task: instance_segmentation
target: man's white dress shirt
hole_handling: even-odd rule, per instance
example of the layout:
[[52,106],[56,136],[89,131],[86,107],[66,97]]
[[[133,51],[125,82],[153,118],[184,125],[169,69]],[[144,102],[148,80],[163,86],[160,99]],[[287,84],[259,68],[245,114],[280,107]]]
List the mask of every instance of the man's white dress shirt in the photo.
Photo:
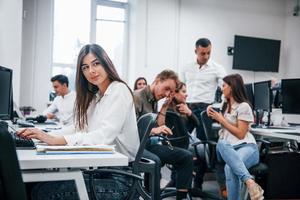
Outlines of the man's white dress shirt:
[[183,68],[180,75],[180,80],[186,83],[188,95],[187,100],[188,103],[213,103],[215,95],[216,90],[218,85],[221,85],[223,77],[227,74],[224,67],[210,60],[200,68],[200,65],[196,62],[191,63]]
[[50,113],[54,114],[59,121],[60,122],[64,125],[71,125],[73,122],[73,116],[74,111],[73,110],[76,97],[76,93],[73,91],[71,91],[67,94],[63,96],[65,97],[59,96],[55,97],[54,101],[52,103],[47,109],[43,111],[43,115],[48,115],[46,114]]

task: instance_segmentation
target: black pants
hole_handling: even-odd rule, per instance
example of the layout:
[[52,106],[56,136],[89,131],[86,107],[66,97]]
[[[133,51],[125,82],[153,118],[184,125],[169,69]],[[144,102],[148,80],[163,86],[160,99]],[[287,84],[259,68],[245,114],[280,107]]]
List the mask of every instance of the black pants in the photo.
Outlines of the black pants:
[[158,144],[154,145],[150,145],[146,148],[153,153],[159,157],[162,164],[171,164],[174,168],[176,172],[176,188],[179,189],[190,189],[191,185],[192,177],[193,165],[192,154],[190,151],[180,148],[175,147],[171,149],[166,145],[161,145]]
[[188,105],[191,110],[192,110],[193,114],[195,114],[199,121],[200,122],[198,127],[196,129],[197,134],[197,138],[198,138],[203,141],[207,139],[205,135],[204,130],[202,123],[201,116],[201,112],[207,109],[208,106],[212,104],[202,103],[189,103]]
[[[193,114],[195,114],[199,121],[200,122],[198,127],[196,127],[197,138],[203,141],[206,141],[207,139],[205,135],[204,129],[202,124],[201,113],[201,112],[205,111],[210,104],[204,103],[189,103],[188,105],[191,110],[192,110]],[[196,173],[196,175],[194,179],[194,185],[199,188],[201,188],[203,181],[204,175],[207,169],[206,161],[199,158],[199,156],[198,155],[198,159],[194,161],[194,170]],[[198,152],[198,154],[202,154],[202,152]]]

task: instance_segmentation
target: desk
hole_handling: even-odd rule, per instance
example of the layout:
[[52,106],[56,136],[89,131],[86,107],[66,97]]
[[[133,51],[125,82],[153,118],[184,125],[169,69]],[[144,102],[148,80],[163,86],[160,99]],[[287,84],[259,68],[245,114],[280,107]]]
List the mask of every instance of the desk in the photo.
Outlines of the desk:
[[252,134],[265,137],[270,137],[284,139],[290,140],[294,140],[298,142],[300,142],[300,127],[294,127],[290,129],[277,129],[259,128],[251,128],[250,131]]
[[87,154],[65,155],[37,155],[35,150],[17,150],[17,154],[22,172],[23,180],[25,182],[57,181],[62,180],[74,180],[76,185],[79,196],[79,198],[84,200],[88,199],[88,196],[83,177],[82,173],[80,168],[94,167],[117,166],[128,166],[128,159],[126,156],[119,153],[109,154]]

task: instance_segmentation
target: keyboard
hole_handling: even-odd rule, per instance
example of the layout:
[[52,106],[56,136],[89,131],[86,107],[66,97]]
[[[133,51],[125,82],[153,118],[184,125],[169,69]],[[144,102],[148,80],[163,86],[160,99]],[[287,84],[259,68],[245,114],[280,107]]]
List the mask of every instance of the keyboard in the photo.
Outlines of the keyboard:
[[276,129],[289,130],[293,130],[293,128],[291,127],[284,127],[272,126],[268,126],[265,128],[270,129]]
[[16,133],[17,132],[11,132],[12,137],[15,142],[16,147],[35,147],[34,143],[31,139],[27,139],[19,137]]
[[23,120],[19,119],[18,118],[17,123],[20,127],[35,127],[33,123],[31,122],[30,122]]

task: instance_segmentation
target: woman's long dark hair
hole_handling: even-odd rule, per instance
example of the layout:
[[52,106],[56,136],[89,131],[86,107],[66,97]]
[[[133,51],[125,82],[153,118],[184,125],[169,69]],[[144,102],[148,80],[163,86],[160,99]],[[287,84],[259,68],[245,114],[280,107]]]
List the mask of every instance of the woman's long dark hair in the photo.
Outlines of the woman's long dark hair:
[[86,55],[90,53],[94,55],[103,67],[105,71],[108,75],[110,82],[116,81],[124,83],[132,94],[131,90],[128,86],[119,76],[116,70],[114,65],[102,47],[96,44],[89,44],[84,46],[83,46],[79,53],[77,63],[77,68],[75,86],[76,84],[76,98],[74,112],[75,112],[76,128],[79,128],[79,130],[83,130],[86,124],[88,126],[87,117],[87,110],[96,93],[98,92],[98,87],[88,82],[83,73],[81,68],[83,63],[83,60]]
[[[246,90],[244,84],[244,82],[240,74],[230,74],[232,75],[228,75],[223,78],[223,81],[231,87],[231,91],[233,99],[238,103],[247,102],[250,104],[246,94]],[[222,111],[224,112],[226,110],[223,108],[229,108],[229,113],[231,109],[231,103],[227,98],[227,104],[224,104]]]
[[138,77],[135,82],[134,85],[134,90],[137,90],[137,85],[138,81],[142,80],[146,81],[145,82],[147,86],[147,81],[145,77]]

